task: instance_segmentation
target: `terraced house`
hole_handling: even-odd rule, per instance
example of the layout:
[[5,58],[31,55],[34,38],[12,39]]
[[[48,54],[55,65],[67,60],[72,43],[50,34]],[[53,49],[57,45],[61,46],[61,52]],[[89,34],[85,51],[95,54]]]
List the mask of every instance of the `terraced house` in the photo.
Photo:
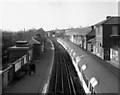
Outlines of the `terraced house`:
[[96,43],[95,39],[96,41],[95,36],[95,31],[94,26],[91,26],[91,30],[86,36],[85,34],[86,42],[86,49],[84,46],[84,50],[85,49],[88,51],[95,53],[95,41]]
[[83,28],[77,28],[71,29],[66,31],[66,35],[69,35],[70,37],[70,41],[79,46],[83,48],[85,47],[86,49],[86,36],[84,35],[86,35],[91,31],[91,27],[85,27]]
[[120,49],[119,51],[120,47],[120,17],[116,16],[117,17],[108,16],[105,18],[107,19],[100,22],[95,25],[94,24],[95,32],[95,37],[96,41],[95,48],[95,54],[105,60],[107,60],[111,62],[113,62],[117,65],[119,64],[120,56]]

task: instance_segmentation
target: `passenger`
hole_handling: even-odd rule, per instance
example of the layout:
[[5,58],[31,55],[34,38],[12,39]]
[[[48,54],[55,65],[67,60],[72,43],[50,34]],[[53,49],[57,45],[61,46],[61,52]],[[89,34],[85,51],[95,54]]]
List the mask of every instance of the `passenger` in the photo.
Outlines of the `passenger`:
[[29,63],[29,75],[31,75],[31,63]]
[[33,73],[36,73],[36,67],[34,63],[32,63],[31,66],[31,71],[33,71]]
[[36,73],[36,67],[34,63],[32,61],[29,65],[29,73],[31,76],[32,71],[34,73]]

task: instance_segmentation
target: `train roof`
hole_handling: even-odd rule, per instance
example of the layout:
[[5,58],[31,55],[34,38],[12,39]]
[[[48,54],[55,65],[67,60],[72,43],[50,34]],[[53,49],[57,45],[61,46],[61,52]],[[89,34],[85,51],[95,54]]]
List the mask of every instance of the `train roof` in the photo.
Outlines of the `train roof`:
[[[84,69],[85,76],[86,75],[89,80],[93,77],[95,77],[97,79],[98,83],[99,84],[95,86],[95,90],[101,93],[105,93],[109,92],[114,93],[118,92],[118,77],[112,72],[107,68],[100,63],[95,60],[91,58],[89,57],[91,56],[86,56],[81,60],[83,61],[79,63],[82,64],[80,63],[85,64],[86,64],[87,67],[85,71]],[[86,59],[88,60],[85,60]]]
[[99,58],[90,56],[88,53],[83,50],[72,44],[68,42],[67,42],[71,48],[72,50],[74,47],[74,51],[72,52],[76,52],[76,55],[74,57],[76,58],[78,56],[83,56],[81,62],[80,60],[79,65],[81,68],[84,64],[86,65],[86,69],[83,71],[85,75],[88,79],[89,80],[93,77],[95,77],[98,82],[99,83],[95,86],[94,90],[95,88],[96,92],[101,93],[118,93],[118,80],[119,82],[118,78],[119,79],[117,75],[116,75],[104,65],[102,65],[106,63],[100,59]]

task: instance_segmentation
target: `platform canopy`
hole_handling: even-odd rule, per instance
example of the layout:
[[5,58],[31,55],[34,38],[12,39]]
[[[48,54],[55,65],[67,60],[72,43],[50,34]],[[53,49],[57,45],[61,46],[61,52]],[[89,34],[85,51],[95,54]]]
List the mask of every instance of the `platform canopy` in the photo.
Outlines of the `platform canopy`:
[[32,38],[32,39],[28,41],[29,46],[30,45],[37,44],[42,44],[39,42],[34,40],[34,38]]

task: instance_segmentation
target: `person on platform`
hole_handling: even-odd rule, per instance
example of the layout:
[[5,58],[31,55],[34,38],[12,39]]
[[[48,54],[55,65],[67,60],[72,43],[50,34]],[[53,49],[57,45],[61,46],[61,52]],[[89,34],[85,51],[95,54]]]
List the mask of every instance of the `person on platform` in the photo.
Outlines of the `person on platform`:
[[32,73],[36,73],[36,67],[34,63],[32,61],[29,65],[29,71],[30,69],[29,73],[31,76]]

